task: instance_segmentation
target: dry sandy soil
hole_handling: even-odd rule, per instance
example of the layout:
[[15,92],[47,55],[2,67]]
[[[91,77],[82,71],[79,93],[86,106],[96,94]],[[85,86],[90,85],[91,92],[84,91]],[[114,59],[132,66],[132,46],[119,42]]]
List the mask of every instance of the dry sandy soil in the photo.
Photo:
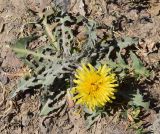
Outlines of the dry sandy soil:
[[[37,18],[28,12],[28,7],[35,10],[37,5],[33,4],[31,0],[27,1],[19,0],[0,0],[0,80],[1,84],[0,89],[0,133],[3,134],[47,134],[65,134],[70,133],[74,134],[79,133],[85,134],[86,133],[93,133],[97,134],[101,133],[106,134],[130,134],[135,132],[129,130],[125,130],[125,128],[128,125],[124,122],[117,124],[110,119],[104,118],[101,120],[99,120],[97,126],[95,126],[89,131],[85,131],[84,122],[80,117],[72,115],[72,109],[70,114],[65,117],[61,118],[62,117],[53,118],[52,116],[44,117],[39,117],[39,107],[40,105],[39,98],[40,100],[39,93],[33,93],[23,96],[23,99],[16,101],[12,101],[7,97],[11,90],[16,86],[17,80],[20,76],[20,72],[23,73],[24,69],[21,62],[7,46],[14,43],[18,38],[23,37],[23,27],[26,23],[31,22],[36,20]],[[151,66],[156,65],[160,60],[160,49],[159,51],[160,43],[160,2],[154,0],[148,1],[143,0],[142,4],[137,4],[136,7],[131,10],[127,10],[133,6],[129,4],[129,2],[121,0],[115,0],[115,3],[111,0],[106,3],[105,0],[93,0],[85,1],[84,5],[87,5],[87,11],[83,9],[82,10],[83,6],[79,6],[81,1],[71,0],[70,4],[66,10],[74,14],[79,13],[84,16],[88,11],[89,17],[107,25],[111,25],[115,20],[116,24],[122,28],[118,31],[120,36],[127,35],[134,37],[138,37],[142,39],[141,46],[144,48],[139,52],[144,62]],[[160,134],[160,129],[159,131],[160,123],[160,85],[159,81],[160,75],[158,68],[157,67],[155,71],[156,79],[153,81],[151,80],[146,83],[145,88],[150,94],[154,102],[151,101],[152,107],[148,112],[149,114],[144,120],[148,121],[150,124],[147,128],[147,130],[151,131],[155,134]],[[49,6],[51,1],[46,1],[45,6]],[[116,13],[118,17],[114,17],[109,14]],[[63,5],[60,1],[53,1],[58,3]],[[67,123],[66,118],[70,118]],[[145,54],[149,52],[149,55]],[[65,123],[63,122],[65,119]]]

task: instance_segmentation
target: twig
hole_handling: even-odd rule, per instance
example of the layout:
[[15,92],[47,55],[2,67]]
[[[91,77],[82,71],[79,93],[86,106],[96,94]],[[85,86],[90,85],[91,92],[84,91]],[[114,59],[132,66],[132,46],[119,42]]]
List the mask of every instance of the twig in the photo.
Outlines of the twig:
[[5,94],[6,92],[4,87],[2,83],[0,81],[0,88],[1,86],[3,93],[2,94],[3,98],[2,96],[2,101],[0,103],[0,107],[4,102],[5,98]]

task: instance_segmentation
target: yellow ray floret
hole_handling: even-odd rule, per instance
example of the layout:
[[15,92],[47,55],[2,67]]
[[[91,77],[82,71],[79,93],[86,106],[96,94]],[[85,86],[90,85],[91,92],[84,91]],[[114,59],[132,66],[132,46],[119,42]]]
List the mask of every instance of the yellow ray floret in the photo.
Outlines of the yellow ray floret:
[[89,65],[82,65],[82,67],[81,68],[76,70],[75,78],[74,82],[76,85],[76,86],[72,88],[71,92],[76,95],[72,98],[77,101],[76,102],[77,104],[81,104],[86,105],[89,109],[93,110],[97,107],[101,107],[105,105],[107,101],[108,102],[112,102],[111,98],[112,99],[115,99],[114,92],[116,91],[115,87],[119,86],[118,85],[114,83],[116,82],[115,74],[111,73],[111,68],[109,68],[105,65],[102,66],[98,68],[98,70],[94,68],[91,64],[87,64]]

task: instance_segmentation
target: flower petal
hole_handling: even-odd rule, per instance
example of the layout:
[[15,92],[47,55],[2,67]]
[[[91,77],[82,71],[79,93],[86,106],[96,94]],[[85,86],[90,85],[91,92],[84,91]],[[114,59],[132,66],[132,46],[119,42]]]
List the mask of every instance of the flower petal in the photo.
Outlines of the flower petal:
[[[82,64],[82,68],[75,71],[77,72],[75,75],[76,79],[74,80],[73,80],[76,85],[72,90],[73,94],[75,94],[76,95],[72,98],[78,102],[75,103],[85,105],[90,109],[93,110],[97,107],[101,107],[105,105],[107,101],[108,102],[112,102],[111,98],[112,99],[115,99],[114,93],[116,92],[115,86],[116,87],[119,85],[114,83],[117,81],[117,80],[114,73],[110,73],[111,69],[112,68],[109,68],[105,65],[99,67],[98,70],[94,68],[91,64],[87,64],[87,65]],[[88,69],[87,67],[88,65]]]

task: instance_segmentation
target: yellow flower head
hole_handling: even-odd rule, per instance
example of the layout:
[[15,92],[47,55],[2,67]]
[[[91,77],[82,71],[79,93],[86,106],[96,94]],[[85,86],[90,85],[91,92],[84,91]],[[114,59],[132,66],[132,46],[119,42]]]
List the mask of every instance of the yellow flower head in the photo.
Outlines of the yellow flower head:
[[74,82],[76,85],[75,87],[71,89],[71,91],[73,94],[77,94],[72,98],[75,100],[77,100],[76,104],[81,104],[86,105],[89,109],[94,110],[95,110],[96,107],[100,107],[104,106],[106,102],[112,102],[111,99],[115,99],[114,92],[116,91],[115,87],[119,86],[118,85],[114,83],[116,82],[115,74],[111,73],[110,74],[111,68],[109,68],[105,65],[102,66],[98,68],[98,70],[94,68],[91,64],[86,65],[82,65],[82,68],[76,70],[76,75],[75,73],[76,80],[75,78]]

